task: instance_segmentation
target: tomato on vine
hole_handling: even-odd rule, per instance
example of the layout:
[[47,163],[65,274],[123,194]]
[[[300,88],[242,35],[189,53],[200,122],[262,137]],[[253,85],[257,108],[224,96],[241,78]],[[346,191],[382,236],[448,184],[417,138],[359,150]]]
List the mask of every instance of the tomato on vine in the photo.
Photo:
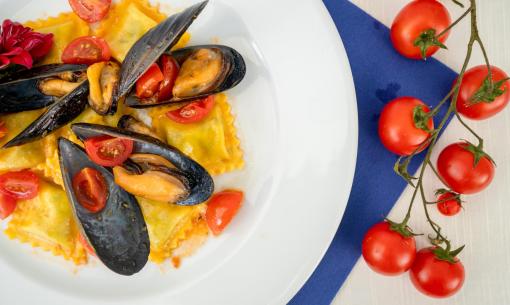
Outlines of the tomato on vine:
[[400,97],[389,102],[383,109],[379,120],[378,133],[382,143],[388,150],[399,155],[410,155],[415,152],[419,152],[425,149],[428,145],[423,144],[431,137],[431,132],[434,128],[434,124],[432,118],[428,116],[430,109],[419,99],[412,97]]
[[453,192],[442,189],[436,191],[436,195],[438,195],[437,203],[437,207],[440,213],[446,216],[453,216],[459,213],[462,208],[462,202],[460,198],[460,195]]
[[416,246],[414,237],[405,226],[404,226],[384,221],[373,225],[367,232],[362,243],[362,254],[369,267],[376,272],[386,275],[399,275],[409,270],[415,258],[416,252]]
[[444,43],[447,39],[449,35],[449,31],[447,30],[451,23],[449,12],[441,3],[435,0],[418,0],[412,1],[401,10],[395,18],[391,27],[391,40],[396,50],[403,56],[413,59],[424,59],[432,55],[437,52],[439,48],[445,48]]

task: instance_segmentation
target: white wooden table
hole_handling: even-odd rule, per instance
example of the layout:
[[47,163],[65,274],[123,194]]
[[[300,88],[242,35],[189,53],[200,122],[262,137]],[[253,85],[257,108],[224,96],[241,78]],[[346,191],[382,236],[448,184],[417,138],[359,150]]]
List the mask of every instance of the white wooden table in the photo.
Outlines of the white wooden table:
[[[466,248],[460,256],[466,269],[466,279],[463,289],[456,295],[447,299],[433,299],[420,294],[412,285],[407,274],[397,277],[385,277],[372,272],[363,260],[359,260],[334,300],[333,305],[356,305],[387,304],[398,305],[447,304],[451,305],[510,304],[510,106],[505,111],[489,121],[475,122],[471,124],[485,140],[486,150],[495,160],[497,164],[495,181],[483,192],[473,196],[466,196],[465,210],[455,217],[449,218],[440,215],[435,208],[431,209],[432,217],[440,223],[447,235],[459,245],[466,244]],[[510,74],[510,0],[477,0],[480,30],[492,63]],[[435,57],[458,72],[464,59],[469,32],[468,22],[463,22],[454,29],[447,43],[449,50],[439,52]],[[389,26],[397,13],[409,0],[351,0],[357,5],[380,21]],[[434,158],[436,160],[438,152],[448,144],[461,138],[473,139],[454,119],[439,141]],[[411,188],[407,188],[396,204],[390,215],[394,219],[402,219],[411,196]],[[431,232],[425,221],[422,207],[418,204],[415,208],[411,225],[416,232]],[[440,185],[434,175],[429,175],[425,181],[430,199],[433,195],[433,190]],[[453,20],[464,11],[447,0],[440,0],[449,8]],[[483,64],[481,53],[476,51],[470,65]],[[420,248],[426,245],[426,237],[418,237],[418,244]]]

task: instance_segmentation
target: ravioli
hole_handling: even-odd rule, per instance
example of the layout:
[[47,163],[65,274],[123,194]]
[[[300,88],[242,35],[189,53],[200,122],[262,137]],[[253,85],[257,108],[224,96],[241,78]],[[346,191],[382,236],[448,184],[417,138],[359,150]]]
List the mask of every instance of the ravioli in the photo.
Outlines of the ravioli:
[[[95,35],[103,37],[109,44],[113,57],[121,63],[127,54],[132,45],[148,31],[166,18],[164,14],[160,13],[157,8],[152,6],[145,0],[127,0],[112,6],[108,16],[100,24],[98,28],[95,32]],[[190,37],[189,33],[185,33],[175,48],[183,47],[188,42]]]
[[50,52],[40,64],[60,63],[62,53],[66,46],[73,40],[79,37],[88,35],[90,30],[88,24],[73,13],[63,13],[55,17],[51,17],[47,19],[42,19],[34,21],[28,21],[23,25],[33,28],[35,31],[43,33],[53,33],[54,37],[54,44]]
[[154,262],[159,263],[172,256],[172,251],[178,248],[183,241],[194,235],[207,235],[208,233],[206,226],[204,231],[202,227],[196,225],[204,222],[203,217],[206,208],[204,204],[193,206],[180,206],[163,202],[159,202],[137,197],[147,225],[151,246],[149,258]]
[[86,253],[77,238],[79,230],[73,218],[71,208],[64,190],[59,187],[41,180],[38,196],[30,200],[19,201],[5,232],[8,237],[12,239],[17,239],[23,242],[29,243],[35,247],[39,247],[54,254],[63,256],[65,259],[70,260],[77,264],[84,264],[87,260]]
[[153,108],[150,114],[153,123],[153,127],[159,135],[171,145],[176,147],[206,168],[211,174],[216,175],[242,168],[244,165],[243,155],[234,125],[234,119],[230,112],[230,108],[225,94],[217,94],[215,97],[215,105],[207,118],[199,122],[191,124],[180,124],[169,119],[165,114],[172,107],[161,107]]

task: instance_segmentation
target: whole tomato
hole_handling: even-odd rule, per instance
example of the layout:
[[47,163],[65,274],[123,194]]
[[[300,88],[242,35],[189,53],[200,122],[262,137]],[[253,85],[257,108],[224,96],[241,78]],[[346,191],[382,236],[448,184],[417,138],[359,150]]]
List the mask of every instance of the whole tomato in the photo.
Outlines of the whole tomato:
[[412,97],[400,97],[389,102],[383,109],[379,121],[378,130],[379,136],[384,146],[390,151],[399,155],[409,155],[416,151],[422,151],[427,145],[420,147],[424,142],[428,140],[430,136],[430,132],[417,127],[417,121],[421,120],[421,124],[426,126],[430,131],[435,127],[432,118],[428,118],[424,123],[422,115],[416,115],[416,110],[421,108],[421,113],[426,114],[431,110],[419,99]]
[[364,259],[372,270],[381,274],[388,275],[398,275],[407,271],[413,263],[416,253],[416,246],[414,236],[406,237],[398,232],[391,229],[391,224],[387,222],[380,222],[371,227],[367,232],[362,243],[362,254]]
[[461,201],[458,195],[452,192],[447,191],[445,192],[440,192],[439,195],[437,202],[437,207],[440,213],[446,216],[453,216],[459,213],[462,207]]
[[[487,187],[493,179],[495,172],[495,166],[489,156],[470,143],[464,142],[459,142],[450,145],[443,149],[440,154],[437,161],[437,168],[440,175],[448,186],[454,191],[461,194],[473,194],[481,191]],[[474,161],[477,157],[477,162]]]
[[418,0],[412,1],[401,10],[395,18],[391,27],[391,38],[393,45],[398,52],[404,56],[413,59],[419,59],[433,55],[447,39],[449,35],[449,31],[438,38],[435,37],[448,27],[451,23],[451,19],[448,10],[439,2],[435,0]]
[[475,120],[481,120],[489,118],[500,112],[506,107],[510,100],[510,81],[508,81],[508,75],[503,71],[495,66],[491,66],[491,71],[493,87],[490,87],[488,76],[488,69],[486,65],[480,65],[466,71],[459,89],[459,94],[456,105],[458,112],[468,118]]
[[464,283],[465,273],[464,267],[461,261],[456,258],[451,262],[439,259],[434,252],[436,248],[426,248],[418,251],[416,258],[410,270],[410,277],[413,284],[419,291],[428,296],[440,298],[448,297],[460,290]]

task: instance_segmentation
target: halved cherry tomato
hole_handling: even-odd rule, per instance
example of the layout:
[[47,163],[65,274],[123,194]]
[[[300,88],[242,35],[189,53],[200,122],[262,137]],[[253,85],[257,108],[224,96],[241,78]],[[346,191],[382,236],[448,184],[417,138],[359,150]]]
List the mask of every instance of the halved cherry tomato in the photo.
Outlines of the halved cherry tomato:
[[206,221],[210,229],[215,236],[219,235],[231,221],[238,211],[241,206],[244,196],[242,191],[231,190],[227,190],[214,194],[208,203],[206,214]]
[[67,45],[62,54],[62,62],[69,64],[85,64],[90,65],[98,62],[107,61],[111,58],[111,54],[110,49],[106,41],[100,37],[90,36],[84,36],[75,39]]
[[5,127],[5,122],[4,122],[0,120],[0,140],[6,136],[8,132],[8,130],[6,126]]
[[0,219],[4,219],[8,217],[9,215],[13,213],[16,207],[16,199],[2,193],[0,193]]
[[31,199],[37,196],[39,189],[39,178],[36,174],[31,171],[27,170],[22,170],[20,171],[12,172],[8,172],[0,175],[0,192],[15,199]]
[[78,239],[85,249],[90,255],[96,256],[95,250],[92,247],[88,242],[84,236],[80,233],[78,233]]
[[69,3],[73,10],[80,18],[89,23],[93,23],[102,20],[107,14],[111,4],[111,0],[69,0]]
[[85,167],[73,177],[72,185],[78,201],[83,207],[93,213],[101,211],[106,206],[107,192],[106,183],[101,173],[95,169],[89,167]]
[[122,138],[116,138],[108,136],[99,136],[97,137],[89,138],[84,143],[86,152],[92,161],[102,166],[107,166],[111,167],[119,165],[128,159],[132,152],[133,146],[133,140]]
[[214,96],[212,95],[203,99],[193,102],[182,107],[178,109],[169,111],[166,113],[167,117],[174,121],[178,123],[185,124],[193,123],[198,122],[204,119],[211,111],[214,105]]
[[136,95],[140,98],[150,98],[158,91],[160,87],[160,83],[164,80],[164,76],[161,70],[157,64],[153,63],[149,68],[138,80],[136,84]]
[[172,90],[176,79],[179,73],[179,68],[178,64],[174,58],[167,55],[163,55],[160,60],[161,64],[161,68],[164,78],[160,84],[158,95],[158,100],[161,101],[169,99],[172,97]]

